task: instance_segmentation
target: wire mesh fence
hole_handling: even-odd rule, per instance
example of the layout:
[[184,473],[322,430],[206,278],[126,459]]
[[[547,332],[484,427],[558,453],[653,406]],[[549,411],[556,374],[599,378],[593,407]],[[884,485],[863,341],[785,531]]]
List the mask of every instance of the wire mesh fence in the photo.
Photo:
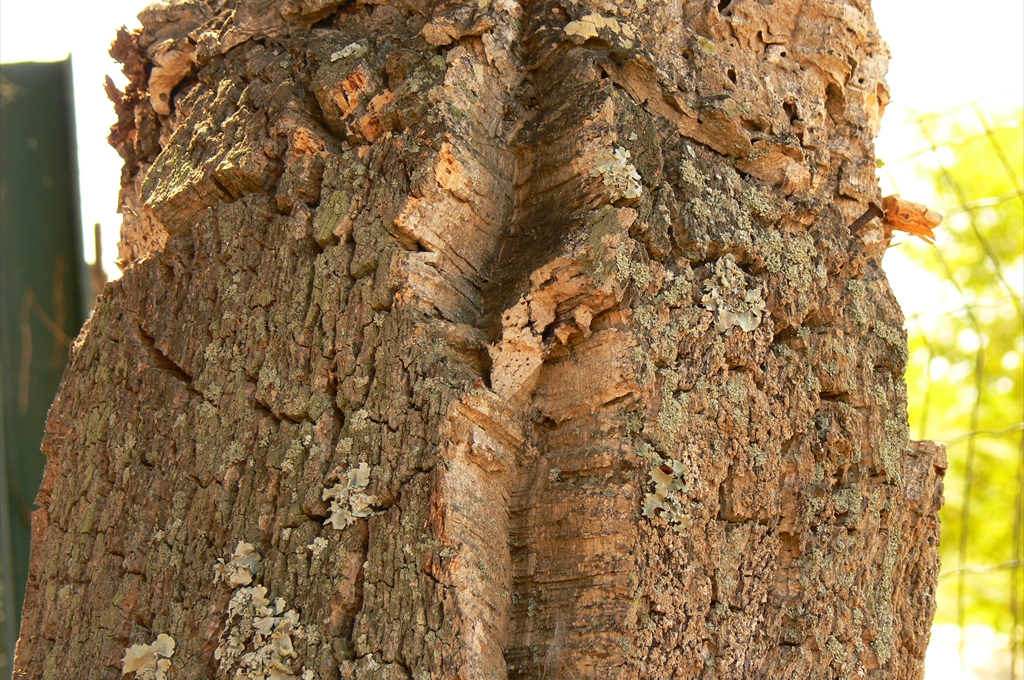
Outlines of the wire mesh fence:
[[[950,465],[946,480],[946,506],[941,514],[943,569],[939,577],[937,625],[956,624],[956,669],[928,666],[927,679],[944,677],[1019,680],[1024,678],[1024,616],[1022,605],[1024,574],[1024,244],[1024,110],[1018,102],[974,102],[939,114],[915,115],[903,110],[879,139],[880,177],[884,193],[897,193],[910,200],[925,202],[946,215],[935,246],[905,242],[887,253],[886,266],[905,311],[911,353],[907,373],[912,437],[946,441]],[[969,642],[969,631],[978,624],[990,631],[994,649],[987,661]]]

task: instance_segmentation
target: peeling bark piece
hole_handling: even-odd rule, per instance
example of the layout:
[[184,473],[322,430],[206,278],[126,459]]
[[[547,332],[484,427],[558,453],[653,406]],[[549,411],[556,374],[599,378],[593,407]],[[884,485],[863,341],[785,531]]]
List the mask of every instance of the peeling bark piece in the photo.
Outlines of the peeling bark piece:
[[435,14],[431,21],[424,26],[421,32],[422,36],[432,46],[443,46],[448,45],[466,36],[478,36],[497,27],[494,19],[485,14],[478,15],[473,6],[459,3],[451,3],[447,10]]
[[675,121],[681,134],[708,146],[723,154],[741,159],[749,156],[753,150],[750,138],[743,128],[738,105],[730,96],[712,97],[691,105],[678,93],[666,93],[665,98],[671,103],[669,109],[657,106],[653,109]]
[[185,40],[175,40],[169,39],[150,47],[150,58],[154,64],[150,73],[148,88],[150,100],[154,110],[161,115],[170,115],[171,92],[191,70],[195,61],[194,47]]
[[502,322],[504,330],[501,343],[489,350],[492,362],[491,381],[493,389],[505,399],[512,400],[525,389],[529,389],[538,371],[543,363],[546,352],[543,346],[542,338],[528,325],[529,313],[525,300],[503,314]]
[[803,193],[811,188],[811,171],[807,166],[803,152],[798,148],[782,146],[760,141],[755,143],[747,155],[736,163],[737,169],[746,172],[779,188],[787,195]]
[[317,72],[313,85],[313,90],[319,102],[328,126],[334,134],[346,138],[349,133],[349,119],[357,120],[359,115],[378,94],[380,85],[374,72],[365,61],[353,63],[353,58],[343,58],[324,66]]
[[883,222],[885,226],[887,239],[893,230],[903,231],[918,237],[932,245],[935,241],[934,230],[941,222],[943,218],[941,214],[923,205],[904,200],[895,195],[882,198],[882,207],[885,213]]
[[613,328],[592,333],[586,341],[573,347],[573,351],[564,353],[545,362],[543,375],[535,398],[537,406],[544,415],[559,423],[597,411],[607,404],[639,393],[632,357],[633,343],[629,336]]

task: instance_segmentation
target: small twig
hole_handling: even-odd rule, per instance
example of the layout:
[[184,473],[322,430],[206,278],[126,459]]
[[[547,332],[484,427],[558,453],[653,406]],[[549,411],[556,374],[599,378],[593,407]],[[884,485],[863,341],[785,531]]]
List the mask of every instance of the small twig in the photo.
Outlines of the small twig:
[[1024,565],[1021,560],[1012,560],[1000,564],[981,566],[968,566],[952,569],[942,573],[938,577],[939,580],[955,574],[982,574],[994,572],[1017,567]]
[[866,212],[859,218],[849,225],[849,230],[851,234],[855,234],[866,225],[875,219],[884,217],[885,213],[880,205],[874,202],[869,202],[869,206]]

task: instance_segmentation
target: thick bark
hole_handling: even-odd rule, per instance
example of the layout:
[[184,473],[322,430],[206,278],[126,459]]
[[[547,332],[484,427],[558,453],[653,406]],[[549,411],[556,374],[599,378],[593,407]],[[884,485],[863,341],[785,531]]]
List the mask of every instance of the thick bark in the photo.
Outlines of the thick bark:
[[189,0],[144,11],[141,34],[122,34],[114,48],[131,78],[111,140],[126,159],[122,193],[124,277],[110,286],[80,339],[48,423],[32,565],[16,677],[118,678],[130,647],[172,638],[128,654],[170,667],[169,678],[266,677],[343,678],[919,678],[933,610],[943,452],[932,444],[907,442],[902,316],[876,261],[885,244],[881,224],[848,229],[878,195],[871,142],[886,100],[885,51],[864,0],[635,2],[629,6],[575,1],[343,4],[337,0],[239,0],[220,8]]

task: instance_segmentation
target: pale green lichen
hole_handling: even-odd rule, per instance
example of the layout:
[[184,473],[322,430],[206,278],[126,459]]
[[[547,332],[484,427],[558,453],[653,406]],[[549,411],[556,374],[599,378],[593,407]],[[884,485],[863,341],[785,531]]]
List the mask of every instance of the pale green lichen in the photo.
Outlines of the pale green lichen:
[[684,183],[690,185],[690,188],[700,190],[705,187],[705,181],[703,175],[691,161],[684,159],[680,161],[679,168],[680,180]]
[[827,272],[819,267],[813,268],[809,265],[816,259],[817,254],[812,237],[806,234],[782,236],[778,231],[768,230],[762,234],[758,244],[758,249],[765,262],[765,266],[770,273],[784,277],[794,291],[804,293],[810,290],[814,283],[813,276],[817,276],[821,279],[827,278]]
[[704,221],[710,221],[714,218],[715,214],[710,203],[702,198],[696,197],[687,202],[687,212]]
[[766,308],[759,286],[747,289],[746,275],[736,264],[732,254],[727,254],[715,263],[712,275],[705,284],[705,294],[702,299],[704,307],[715,314],[715,330],[722,334],[734,326],[738,326],[745,332],[752,331],[760,325]]
[[635,454],[641,459],[650,462],[660,461],[660,458],[651,444],[645,440],[641,440],[636,447]]
[[630,152],[621,146],[599,154],[594,160],[594,166],[590,172],[590,176],[595,177],[600,176],[612,202],[622,199],[632,200],[640,197],[642,193],[640,182],[641,177],[634,166],[628,162],[630,157]]
[[[643,431],[645,418],[643,411],[639,410],[630,410],[628,411],[620,411],[619,414],[623,422],[623,428],[627,434],[637,434]],[[638,455],[645,447],[650,449],[650,445],[645,442],[641,442],[638,446]]]
[[623,284],[632,281],[638,290],[646,290],[652,279],[649,267],[642,262],[636,261],[632,256],[633,252],[637,249],[639,244],[632,239],[624,239],[615,252],[616,279]]
[[748,185],[743,187],[743,205],[747,207],[759,220],[765,223],[771,223],[778,219],[779,212],[771,201],[768,194],[754,186]]
[[877,657],[880,665],[884,666],[892,655],[894,628],[895,630],[892,601],[893,587],[892,576],[898,561],[899,554],[900,540],[898,532],[893,531],[890,535],[883,561],[876,602],[876,612],[878,631],[876,638],[872,641],[871,646]]
[[633,316],[637,323],[643,328],[647,330],[652,330],[655,319],[654,310],[651,305],[641,304],[634,311]]
[[725,395],[727,400],[733,404],[738,406],[748,403],[749,397],[749,388],[740,373],[732,373],[724,386]]
[[631,354],[631,358],[636,368],[637,381],[640,385],[644,386],[648,385],[654,374],[656,367],[650,357],[650,353],[641,346],[633,347]]
[[330,62],[335,62],[344,59],[350,58],[357,59],[364,55],[368,50],[368,45],[364,42],[355,42],[348,45],[341,50],[332,53],[330,57]]
[[702,36],[698,36],[697,43],[697,47],[702,51],[711,54],[717,53],[717,46],[713,42]]
[[898,356],[901,362],[906,362],[909,356],[905,336],[901,328],[882,323],[878,323],[872,330],[875,335],[883,340]]
[[833,656],[837,664],[842,664],[846,662],[847,654],[846,649],[842,643],[833,635],[829,635],[826,641],[825,647]]
[[751,444],[749,448],[750,455],[755,467],[759,469],[764,467],[768,463],[769,458],[766,452],[757,444]]
[[856,516],[860,514],[863,498],[859,484],[843,489],[833,495],[836,512],[841,514],[845,513],[849,513]]
[[690,296],[693,280],[693,270],[686,268],[683,273],[678,275],[670,270],[666,270],[665,277],[665,286],[664,291],[661,297],[670,307],[677,307],[688,301]]
[[661,388],[661,406],[658,413],[657,422],[659,429],[667,435],[674,438],[688,421],[685,405],[688,400],[688,396],[684,394],[677,398],[675,392],[679,382],[679,374],[671,369],[664,369],[659,372],[664,378]]

